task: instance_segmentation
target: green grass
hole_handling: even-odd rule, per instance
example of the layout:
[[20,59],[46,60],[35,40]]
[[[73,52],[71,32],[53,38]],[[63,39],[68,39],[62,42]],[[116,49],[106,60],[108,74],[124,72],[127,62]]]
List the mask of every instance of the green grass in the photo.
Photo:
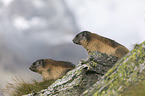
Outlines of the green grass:
[[135,50],[137,48],[141,45],[137,43],[132,45]]
[[24,79],[19,79],[15,78],[14,80],[13,78],[14,83],[8,83],[6,87],[7,88],[2,89],[3,93],[5,93],[9,95],[10,96],[20,96],[25,94],[34,93],[44,89],[49,88],[47,87],[55,81],[40,81],[32,80],[32,83],[28,83],[23,80]]

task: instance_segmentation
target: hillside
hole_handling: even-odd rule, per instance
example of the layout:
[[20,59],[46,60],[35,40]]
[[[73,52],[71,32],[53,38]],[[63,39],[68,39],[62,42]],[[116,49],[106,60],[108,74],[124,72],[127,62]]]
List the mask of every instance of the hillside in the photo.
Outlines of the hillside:
[[[121,95],[121,92],[126,88],[130,86],[134,86],[140,82],[145,80],[145,42],[144,42],[139,45],[136,45],[134,49],[131,51],[124,57],[117,61],[117,58],[103,53],[98,52],[94,52],[91,54],[89,59],[80,62],[75,69],[69,72],[61,79],[56,80],[52,85],[48,86],[48,88],[40,91],[40,92],[28,94],[27,96],[32,96],[35,94],[43,96],[51,95],[51,96],[55,95],[64,96],[72,95],[73,96],[93,96],[91,95],[98,96],[108,96],[108,95],[112,96]],[[139,94],[137,95],[141,96],[143,95]]]

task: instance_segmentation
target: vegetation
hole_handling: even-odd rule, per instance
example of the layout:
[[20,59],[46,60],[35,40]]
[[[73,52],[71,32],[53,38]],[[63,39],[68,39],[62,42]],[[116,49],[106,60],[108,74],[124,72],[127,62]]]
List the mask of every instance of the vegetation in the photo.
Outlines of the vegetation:
[[[19,96],[25,94],[33,93],[38,92],[37,96],[38,95],[42,96],[44,94],[50,95],[55,94],[62,96],[62,95],[66,95],[66,96],[74,94],[76,95],[76,93],[85,96],[93,96],[91,95],[98,96],[108,96],[108,95],[112,96],[116,95],[121,96],[145,96],[145,91],[144,93],[145,87],[145,42],[143,42],[143,43],[139,45],[135,45],[135,49],[134,49],[128,54],[116,63],[104,76],[95,83],[93,83],[93,86],[87,86],[86,90],[81,93],[80,88],[77,88],[76,85],[79,86],[77,85],[81,84],[81,80],[85,80],[83,74],[84,74],[82,70],[85,68],[87,64],[93,64],[95,59],[93,59],[86,63],[86,65],[81,65],[81,64],[73,71],[68,74],[67,74],[65,78],[61,79],[54,83],[55,87],[55,90],[57,87],[57,91],[53,92],[55,93],[50,93],[46,90],[40,92],[40,90],[46,89],[49,85],[53,83],[55,81],[45,81],[39,82],[35,80],[33,80],[33,83],[27,83],[22,79],[18,79],[14,80],[15,82],[15,84],[11,84],[9,83],[7,87],[4,91],[9,94],[9,90],[12,89],[13,89],[10,94],[12,94],[9,96]],[[52,89],[53,91],[53,88],[49,88]],[[34,93],[33,96],[35,95]],[[63,91],[62,89],[63,87]]]
[[5,89],[2,89],[3,92],[11,96],[20,96],[26,94],[38,92],[41,90],[46,89],[49,85],[53,83],[55,81],[43,81],[39,82],[35,80],[32,80],[32,83],[27,83],[22,79],[15,78],[14,80],[13,78],[14,83],[8,83],[8,84]]
[[121,96],[145,96],[145,81],[142,81],[134,85],[128,87],[124,89],[122,93],[121,92]]
[[136,43],[137,44],[133,44],[133,47],[134,49],[139,47],[140,44]]

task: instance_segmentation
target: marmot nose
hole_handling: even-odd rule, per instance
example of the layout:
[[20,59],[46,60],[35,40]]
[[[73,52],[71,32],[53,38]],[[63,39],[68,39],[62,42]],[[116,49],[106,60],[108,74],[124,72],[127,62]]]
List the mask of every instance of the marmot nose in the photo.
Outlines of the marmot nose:
[[30,66],[29,69],[34,72],[37,72],[37,69]]
[[75,38],[72,40],[74,44],[79,44],[79,41]]

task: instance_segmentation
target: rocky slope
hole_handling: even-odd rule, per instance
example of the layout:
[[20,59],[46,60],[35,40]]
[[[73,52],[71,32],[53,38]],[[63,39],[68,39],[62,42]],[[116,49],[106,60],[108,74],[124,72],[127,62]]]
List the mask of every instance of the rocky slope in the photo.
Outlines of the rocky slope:
[[56,80],[52,85],[48,86],[48,88],[41,91],[37,93],[33,93],[26,95],[28,96],[32,96],[36,95],[40,96],[45,96],[49,95],[54,96],[52,95],[66,96],[70,95],[75,96],[93,96],[91,95],[98,96],[115,96],[120,94],[124,88],[128,86],[133,85],[140,81],[145,80],[145,42],[143,42],[143,43],[137,46],[125,56],[119,60],[117,62],[117,58],[103,53],[97,52],[93,52],[88,59],[84,60],[81,61],[74,70],[70,71],[61,79]]

